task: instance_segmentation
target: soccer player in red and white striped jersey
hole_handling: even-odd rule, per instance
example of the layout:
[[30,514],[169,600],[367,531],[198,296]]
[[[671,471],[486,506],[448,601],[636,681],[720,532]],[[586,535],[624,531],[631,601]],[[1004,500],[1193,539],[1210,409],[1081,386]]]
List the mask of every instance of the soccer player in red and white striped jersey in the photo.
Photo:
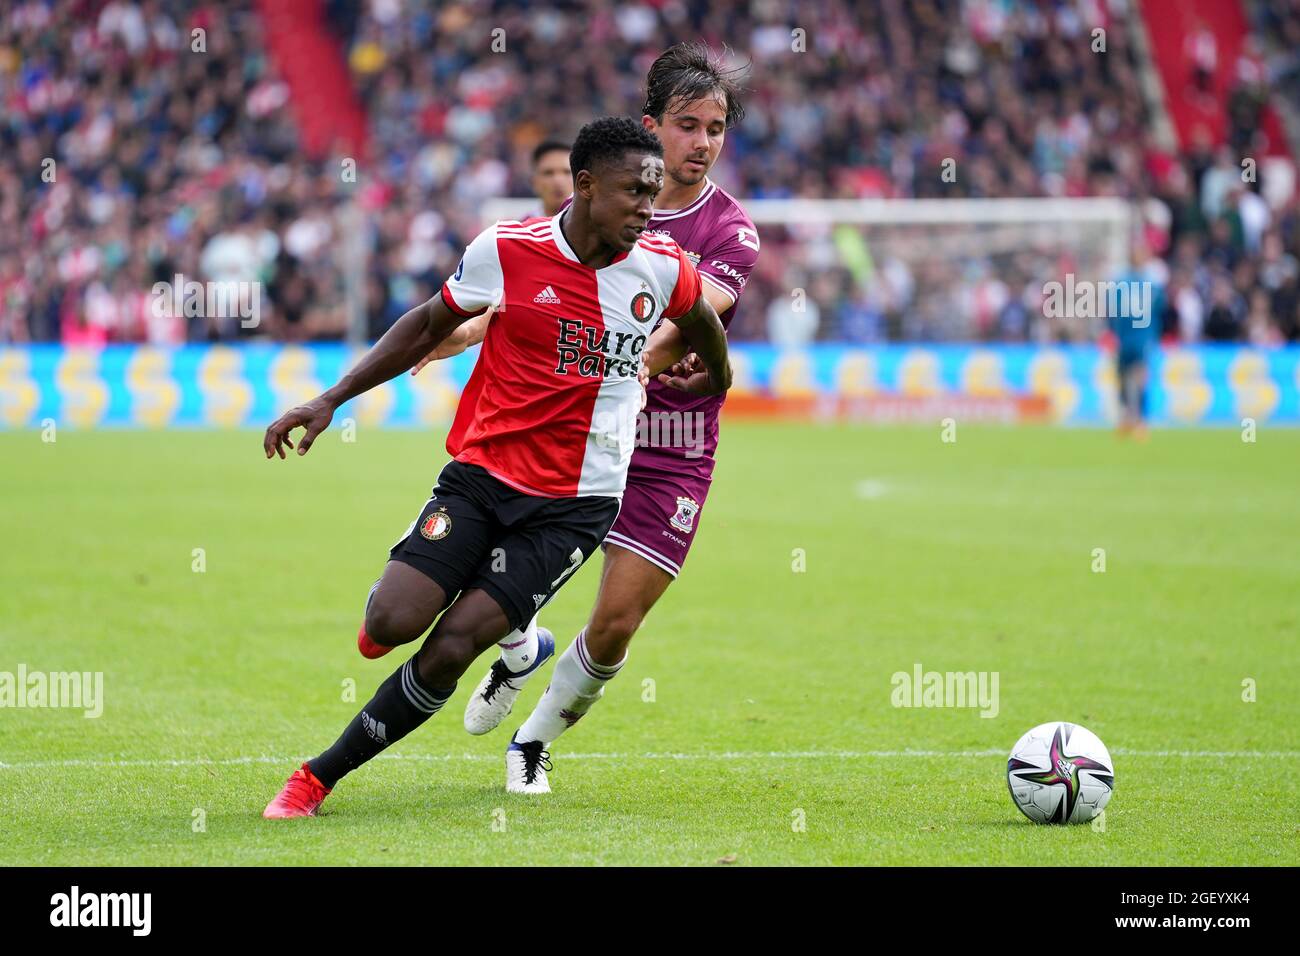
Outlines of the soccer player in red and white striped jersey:
[[[297,452],[306,453],[341,404],[406,371],[464,322],[495,304],[478,364],[460,400],[446,446],[453,459],[443,470],[429,500],[390,553],[383,575],[371,591],[358,641],[364,655],[375,658],[430,631],[420,650],[389,677],[332,746],[297,770],[263,814],[269,818],[312,815],[340,778],[419,726],[442,707],[476,656],[528,622],[601,543],[616,518],[635,439],[641,392],[638,376],[649,332],[661,318],[675,324],[706,363],[713,388],[721,393],[731,384],[724,330],[691,262],[674,241],[644,232],[663,181],[662,145],[633,119],[605,118],[582,128],[572,151],[575,196],[567,211],[551,219],[496,223],[477,236],[438,296],[408,313],[329,391],[281,416],[265,433],[264,454],[283,457],[292,429],[306,427]],[[537,653],[534,668],[550,655]]]
[[[695,539],[711,482],[723,396],[697,392],[691,385],[707,377],[678,375],[651,382],[643,420],[647,426],[632,457],[622,508],[606,540],[604,564],[594,608],[585,627],[557,659],[548,690],[516,734],[507,753],[507,790],[539,794],[549,791],[545,761],[550,756],[536,741],[552,742],[585,715],[626,661],[629,643],[648,613],[676,578]],[[665,146],[666,183],[648,228],[678,243],[698,265],[703,291],[726,325],[731,322],[760,249],[758,231],[740,204],[707,177],[722,149],[726,131],[743,117],[736,77],[701,43],[682,43],[660,54],[649,71],[642,122]],[[474,735],[491,731],[508,715],[518,694],[534,672],[527,664],[555,639],[534,621],[502,642],[500,656],[466,703],[465,726]],[[681,355],[686,345],[671,323],[662,323],[645,348],[650,366]],[[479,339],[482,319],[464,325],[425,361],[451,355]],[[679,424],[680,436],[655,422]]]

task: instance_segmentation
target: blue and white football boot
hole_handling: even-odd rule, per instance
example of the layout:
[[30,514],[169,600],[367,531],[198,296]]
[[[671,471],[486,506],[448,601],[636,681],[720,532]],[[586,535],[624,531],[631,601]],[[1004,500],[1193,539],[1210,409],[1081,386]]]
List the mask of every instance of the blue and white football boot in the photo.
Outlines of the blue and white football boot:
[[548,628],[537,626],[538,651],[535,659],[523,671],[511,672],[499,658],[493,663],[490,670],[467,701],[464,718],[465,729],[472,735],[483,735],[496,728],[510,713],[518,695],[530,677],[555,655],[555,638]]

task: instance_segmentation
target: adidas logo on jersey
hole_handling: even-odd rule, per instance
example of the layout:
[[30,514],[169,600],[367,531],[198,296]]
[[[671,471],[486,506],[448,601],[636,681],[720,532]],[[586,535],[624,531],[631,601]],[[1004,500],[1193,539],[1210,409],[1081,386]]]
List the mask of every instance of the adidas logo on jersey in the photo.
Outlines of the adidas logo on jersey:
[[555,293],[551,286],[548,285],[534,297],[534,303],[545,304],[560,304],[561,300]]

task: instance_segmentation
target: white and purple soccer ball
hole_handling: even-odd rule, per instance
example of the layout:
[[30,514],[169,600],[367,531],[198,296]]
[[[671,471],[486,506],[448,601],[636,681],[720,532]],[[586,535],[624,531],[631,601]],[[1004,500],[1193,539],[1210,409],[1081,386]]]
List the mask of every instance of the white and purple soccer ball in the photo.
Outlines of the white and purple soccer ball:
[[1035,727],[1022,736],[1013,749],[1008,762],[1007,781],[1014,804],[1031,820],[1038,823],[1086,823],[1100,814],[1109,801],[1114,787],[1114,767],[1107,749],[1097,736],[1080,726],[1066,722],[1050,722]]

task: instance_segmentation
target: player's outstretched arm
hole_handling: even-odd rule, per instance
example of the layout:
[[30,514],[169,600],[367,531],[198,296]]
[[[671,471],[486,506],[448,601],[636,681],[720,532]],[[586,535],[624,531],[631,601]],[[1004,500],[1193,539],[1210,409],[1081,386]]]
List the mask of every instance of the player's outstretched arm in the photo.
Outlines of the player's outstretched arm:
[[456,329],[433,350],[420,359],[410,371],[413,376],[431,362],[452,357],[461,353],[467,349],[482,342],[486,334],[487,326],[495,310],[491,306],[487,311],[468,320]]
[[697,356],[704,370],[686,376],[676,375],[659,375],[658,380],[663,384],[698,395],[719,394],[731,387],[732,371],[728,360],[726,335],[717,312],[703,293],[688,312],[671,320],[681,332],[690,348]]
[[298,455],[305,454],[316,438],[329,424],[336,409],[349,400],[405,372],[442,342],[467,319],[449,309],[439,293],[423,304],[405,313],[339,382],[315,398],[286,412],[269,427],[264,436],[264,450],[268,460],[278,453],[281,460],[286,457],[282,446],[294,449],[289,432],[303,426],[306,430],[297,447]]

